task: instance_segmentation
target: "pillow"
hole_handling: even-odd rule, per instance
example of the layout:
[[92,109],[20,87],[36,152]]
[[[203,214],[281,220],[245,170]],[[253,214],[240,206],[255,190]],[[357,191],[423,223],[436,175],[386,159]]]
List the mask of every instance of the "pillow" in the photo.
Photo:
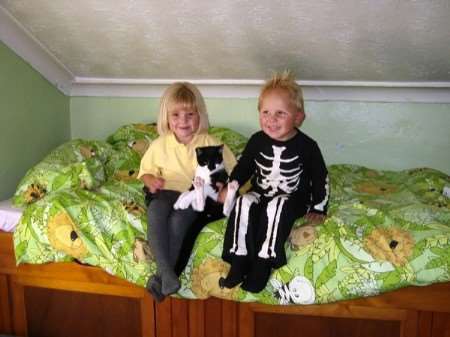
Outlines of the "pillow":
[[47,194],[57,190],[79,188],[91,189],[100,185],[105,179],[104,165],[109,159],[115,150],[107,143],[99,141],[89,141],[77,139],[65,143],[55,149],[40,162],[29,170],[19,184],[14,195],[13,200],[14,205],[19,206],[24,206],[40,199]]
[[233,130],[229,128],[223,127],[210,127],[208,131],[209,133],[221,141],[228,146],[235,156],[238,157],[243,151],[248,140],[248,138]]
[[[150,124],[130,124],[122,126],[107,138],[108,143],[114,146],[115,149],[123,149],[127,146],[137,152],[142,157],[151,142],[158,137],[157,127],[155,123]],[[210,127],[208,132],[227,145],[233,153],[237,156],[241,154],[248,140],[246,137],[229,128],[223,127]]]
[[110,160],[106,163],[105,168],[107,179],[113,179],[120,180],[124,182],[127,182],[131,180],[136,179],[139,171],[141,158],[143,153],[135,150],[132,146],[121,144],[116,144],[115,151],[110,158]]
[[[138,140],[143,140],[148,142],[147,147],[148,144],[159,136],[157,130],[156,123],[148,124],[138,123],[140,124],[128,124],[121,127],[108,137],[106,141],[114,147],[119,146],[127,145],[131,147],[139,147],[143,144],[137,145],[136,144]],[[141,150],[137,152],[143,152]]]

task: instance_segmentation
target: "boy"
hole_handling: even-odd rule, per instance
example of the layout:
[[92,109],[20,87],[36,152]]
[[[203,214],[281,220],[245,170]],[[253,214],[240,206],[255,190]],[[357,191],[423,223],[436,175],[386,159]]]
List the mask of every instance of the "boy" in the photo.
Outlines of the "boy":
[[305,118],[302,91],[288,71],[281,74],[277,74],[263,86],[258,103],[260,130],[251,137],[237,165],[231,173],[228,189],[231,193],[251,178],[252,184],[251,191],[238,198],[228,221],[225,237],[222,258],[232,265],[226,278],[221,278],[218,283],[222,287],[231,288],[242,282],[241,289],[255,293],[260,292],[265,286],[273,268],[278,268],[286,264],[284,244],[296,219],[306,214],[307,221],[314,224],[322,223],[326,216],[329,194],[327,170],[319,148],[314,141],[298,129]]

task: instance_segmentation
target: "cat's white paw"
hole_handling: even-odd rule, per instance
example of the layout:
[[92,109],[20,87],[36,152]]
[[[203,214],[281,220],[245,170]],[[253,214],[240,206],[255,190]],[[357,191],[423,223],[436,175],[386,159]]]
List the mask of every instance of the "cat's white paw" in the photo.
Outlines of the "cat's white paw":
[[234,180],[232,181],[228,184],[228,191],[233,193],[234,195],[238,191],[239,187],[238,181]]
[[239,185],[237,181],[234,180],[229,183],[227,189],[228,187],[226,198],[224,202],[223,209],[223,214],[228,218],[231,212],[234,207],[236,200],[236,194],[239,188]]
[[173,206],[174,209],[186,209],[190,206],[192,201],[193,201],[193,191],[187,191],[185,192],[184,192],[179,196],[177,200]]
[[204,179],[198,176],[196,176],[195,178],[194,176],[194,180],[193,182],[194,188],[195,190],[199,190],[203,188],[204,184]]
[[204,190],[204,180],[200,177],[196,176],[193,182],[195,194],[192,204],[193,209],[199,212],[203,211],[205,206],[206,198]]

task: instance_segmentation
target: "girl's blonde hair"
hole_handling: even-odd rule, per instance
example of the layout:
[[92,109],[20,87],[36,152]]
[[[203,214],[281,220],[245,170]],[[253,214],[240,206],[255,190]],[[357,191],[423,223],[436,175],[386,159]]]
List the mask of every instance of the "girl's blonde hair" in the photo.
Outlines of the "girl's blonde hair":
[[189,82],[176,82],[169,86],[165,91],[160,101],[160,106],[159,115],[157,123],[157,130],[160,135],[164,135],[170,132],[168,121],[169,112],[173,110],[175,105],[179,105],[180,104],[187,108],[197,111],[199,115],[200,119],[199,127],[196,133],[197,134],[208,131],[209,123],[208,116],[204,99],[197,87]]
[[260,110],[264,97],[269,93],[276,90],[280,90],[285,91],[288,95],[291,102],[296,107],[298,111],[304,113],[304,106],[303,93],[301,87],[296,83],[295,78],[292,72],[288,70],[286,70],[280,73],[274,73],[271,79],[266,82],[262,88],[259,96],[258,103],[258,110]]

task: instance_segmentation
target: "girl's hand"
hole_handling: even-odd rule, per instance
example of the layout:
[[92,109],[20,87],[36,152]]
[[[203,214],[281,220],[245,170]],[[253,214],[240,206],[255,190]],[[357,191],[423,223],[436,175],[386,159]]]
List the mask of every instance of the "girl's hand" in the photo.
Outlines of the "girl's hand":
[[150,179],[150,182],[148,187],[151,193],[155,193],[160,190],[164,187],[165,180],[163,178],[157,177],[152,177],[152,179]]
[[165,180],[163,178],[155,176],[150,174],[146,174],[141,178],[144,183],[144,185],[148,188],[151,193],[155,193],[160,190],[164,187]]
[[323,223],[325,221],[326,217],[326,215],[313,212],[310,212],[305,215],[305,218],[307,222],[306,224],[314,225],[318,225]]

